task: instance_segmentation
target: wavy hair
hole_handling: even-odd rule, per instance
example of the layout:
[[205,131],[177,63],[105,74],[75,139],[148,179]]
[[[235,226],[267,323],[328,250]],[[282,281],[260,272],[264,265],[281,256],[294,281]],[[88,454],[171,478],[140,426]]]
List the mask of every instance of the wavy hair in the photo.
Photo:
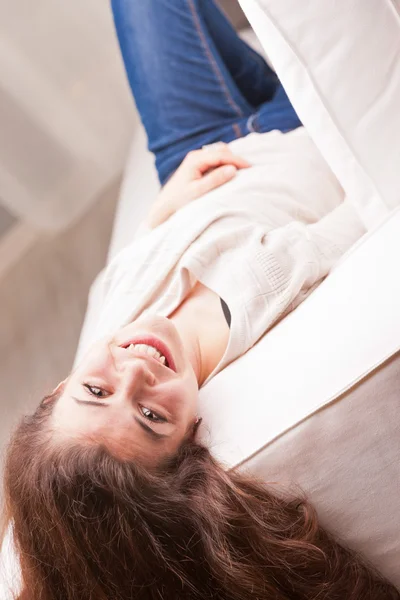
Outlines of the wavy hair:
[[192,440],[186,440],[176,455],[152,472],[133,461],[118,459],[103,446],[80,442],[56,444],[50,431],[49,420],[57,396],[45,398],[33,415],[24,417],[13,435],[8,450],[5,468],[6,516],[12,524],[14,540],[21,567],[22,589],[18,600],[243,600],[247,599],[292,600],[400,600],[400,593],[360,556],[340,544],[319,525],[316,512],[304,496],[287,498],[254,479],[234,471],[227,472],[211,455],[208,449]]

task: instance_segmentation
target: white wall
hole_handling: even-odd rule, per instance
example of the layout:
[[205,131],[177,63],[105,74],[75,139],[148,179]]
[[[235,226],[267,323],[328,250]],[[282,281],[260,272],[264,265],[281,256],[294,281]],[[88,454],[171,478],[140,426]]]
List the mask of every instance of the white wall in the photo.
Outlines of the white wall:
[[121,172],[137,118],[126,80],[114,30],[109,2],[94,0],[42,0],[35,2],[28,0],[0,0],[0,178],[1,202],[16,214],[38,227],[49,229],[62,227],[84,211],[103,188]]

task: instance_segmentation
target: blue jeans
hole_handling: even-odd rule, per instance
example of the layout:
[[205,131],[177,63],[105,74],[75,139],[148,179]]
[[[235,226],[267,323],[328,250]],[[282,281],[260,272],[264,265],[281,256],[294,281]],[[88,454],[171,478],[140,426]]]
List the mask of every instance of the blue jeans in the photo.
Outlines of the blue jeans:
[[112,0],[114,19],[127,74],[139,113],[147,133],[149,150],[154,153],[160,181],[162,185],[176,169],[189,151],[217,141],[229,142],[252,132],[266,132],[276,129],[286,132],[299,127],[301,123],[276,75],[262,58],[240,38],[223,13],[212,0]]

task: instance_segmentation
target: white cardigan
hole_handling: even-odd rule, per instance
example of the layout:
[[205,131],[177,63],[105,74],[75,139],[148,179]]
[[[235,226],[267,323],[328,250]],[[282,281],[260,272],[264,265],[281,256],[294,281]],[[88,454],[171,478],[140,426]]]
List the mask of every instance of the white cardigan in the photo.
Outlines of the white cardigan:
[[344,253],[365,231],[351,205],[343,201],[343,191],[304,129],[300,128],[286,135],[276,131],[264,134],[252,134],[229,144],[233,151],[250,161],[253,167],[238,172],[234,180],[184,207],[163,224],[134,241],[116,256],[107,268],[102,284],[102,307],[90,341],[111,333],[147,311],[168,317],[180,304],[198,279],[227,302],[232,316],[230,338],[225,354],[205,383],[228,364],[248,350],[279,319],[302,301]]

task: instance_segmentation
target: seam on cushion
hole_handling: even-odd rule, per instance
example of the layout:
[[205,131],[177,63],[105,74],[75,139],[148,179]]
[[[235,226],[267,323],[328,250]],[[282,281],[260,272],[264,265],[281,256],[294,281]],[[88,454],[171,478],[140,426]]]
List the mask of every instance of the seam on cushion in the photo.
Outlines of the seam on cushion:
[[306,421],[311,417],[335,402],[340,401],[345,394],[360,383],[380,367],[400,352],[400,344],[395,350],[390,352],[383,358],[375,363],[369,368],[364,371],[361,375],[357,377],[350,383],[344,387],[326,401],[322,403],[310,413],[272,438],[265,444],[248,456],[233,466],[228,470],[233,470],[239,468],[244,465],[266,449],[270,445],[290,431],[294,429]]
[[[378,191],[376,184],[360,159],[339,125],[333,117],[329,109],[329,105],[322,96],[320,89],[305,62],[303,57],[297,52],[273,17],[269,9],[260,6],[259,0],[254,0],[261,11],[264,12],[271,22],[276,30],[289,48],[294,58],[303,68],[318,98],[320,104],[323,108],[329,121],[331,121],[341,138],[344,144],[353,156],[355,161],[362,170],[366,178],[370,183],[375,192],[378,196],[385,210],[388,211],[389,209],[383,201],[381,195]],[[392,3],[392,0],[388,0]]]
[[227,86],[222,74],[214,57],[211,52],[201,26],[198,14],[195,6],[193,0],[187,0],[194,24],[206,55],[217,79],[226,98],[232,109],[241,117],[245,116],[244,113],[234,100]]

